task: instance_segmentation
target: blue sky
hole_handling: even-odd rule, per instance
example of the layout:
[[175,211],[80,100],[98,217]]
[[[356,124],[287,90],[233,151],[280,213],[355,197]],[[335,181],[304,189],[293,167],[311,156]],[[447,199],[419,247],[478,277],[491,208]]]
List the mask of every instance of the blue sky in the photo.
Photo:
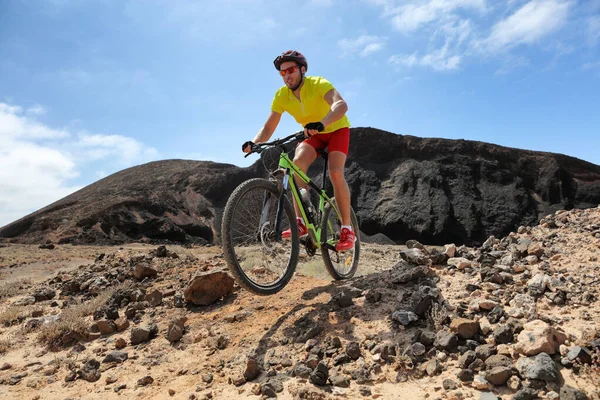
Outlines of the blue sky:
[[[400,134],[483,141],[511,147],[562,153],[600,165],[600,0],[197,0],[0,0],[0,227],[111,173],[149,161],[176,158],[219,161],[245,166],[256,160],[241,156],[241,143],[252,138],[266,120],[274,91],[283,84],[272,64],[276,55],[291,48],[301,50],[309,60],[309,75],[322,75],[332,82],[349,104],[348,115],[353,126],[370,126]],[[299,128],[290,116],[285,114],[274,137],[285,136]]]

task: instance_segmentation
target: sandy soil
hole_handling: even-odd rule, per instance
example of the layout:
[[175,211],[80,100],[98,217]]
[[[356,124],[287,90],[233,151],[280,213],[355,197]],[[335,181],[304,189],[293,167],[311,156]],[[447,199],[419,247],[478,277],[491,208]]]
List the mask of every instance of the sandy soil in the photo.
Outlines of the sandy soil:
[[[129,345],[129,330],[82,342],[83,350],[70,347],[53,351],[38,341],[37,331],[25,332],[23,326],[31,316],[26,316],[21,322],[0,326],[0,340],[6,351],[0,357],[0,367],[6,363],[11,367],[0,372],[0,379],[26,374],[16,385],[0,384],[0,399],[109,399],[113,398],[168,399],[211,398],[261,398],[255,393],[268,374],[264,370],[259,377],[238,387],[232,383],[243,371],[247,354],[259,354],[259,363],[266,363],[285,388],[276,398],[292,400],[301,388],[308,388],[327,398],[362,398],[407,399],[480,397],[482,392],[456,378],[458,354],[451,354],[439,374],[418,378],[397,363],[381,363],[370,352],[363,350],[364,360],[369,365],[381,364],[371,382],[358,385],[353,379],[348,388],[331,386],[320,388],[289,374],[295,363],[306,358],[305,343],[293,343],[290,338],[306,327],[301,323],[307,320],[325,327],[317,339],[321,342],[337,336],[342,343],[391,340],[400,343],[408,343],[415,330],[391,324],[389,314],[416,289],[412,283],[391,288],[383,281],[385,272],[401,260],[400,253],[405,247],[364,244],[359,273],[350,282],[332,282],[318,257],[303,260],[290,284],[281,292],[271,297],[259,297],[238,289],[225,299],[212,305],[173,308],[171,296],[165,298],[163,304],[147,311],[141,323],[156,321],[161,332],[151,341],[135,346]],[[41,249],[37,246],[10,244],[0,248],[0,317],[15,309],[14,301],[30,294],[49,278],[91,267],[100,254],[116,254],[126,257],[151,252],[156,246],[139,244],[111,247],[61,245],[52,250]],[[596,274],[600,256],[600,240],[585,231],[567,228],[559,230],[559,240],[553,242],[559,254],[548,261],[565,275],[589,286],[593,301],[586,304],[555,305],[543,298],[538,301],[537,309],[571,336],[570,344],[586,345],[600,334],[600,307],[595,286],[600,279]],[[178,254],[178,264],[149,283],[147,291],[157,289],[165,293],[181,290],[197,270],[225,266],[220,248],[167,246],[169,250]],[[68,363],[78,363],[87,358],[102,360],[107,353],[114,350],[118,338],[125,338],[129,358],[121,364],[101,364],[101,378],[94,383],[79,379],[67,383]],[[432,271],[439,279],[437,286],[448,303],[457,307],[474,295],[464,290],[468,283],[481,284],[477,275],[434,265]],[[383,294],[382,300],[375,303],[367,302],[364,296],[354,299],[354,305],[344,308],[332,307],[332,297],[348,284],[357,287],[378,288]],[[597,366],[578,373],[566,368],[560,370],[565,383],[591,393],[598,388],[600,377]],[[181,341],[171,345],[165,336],[169,320],[176,315],[186,315],[186,331]],[[45,316],[60,314],[60,304],[69,299],[57,296],[58,307],[47,301],[23,307],[22,312],[26,315],[35,309]],[[529,234],[532,239],[548,241],[549,228],[538,227]],[[510,398],[515,391],[501,385],[492,391],[503,398]],[[357,365],[351,363],[333,368],[350,375]],[[444,389],[442,381],[453,378],[458,387],[455,391]],[[138,387],[137,380],[149,375],[154,379],[150,385]],[[593,216],[600,224],[600,209],[593,209]],[[370,389],[371,395],[361,394],[360,387]],[[490,297],[488,293],[477,293],[483,298]],[[127,385],[116,393],[114,388]],[[231,316],[242,315],[238,321]]]

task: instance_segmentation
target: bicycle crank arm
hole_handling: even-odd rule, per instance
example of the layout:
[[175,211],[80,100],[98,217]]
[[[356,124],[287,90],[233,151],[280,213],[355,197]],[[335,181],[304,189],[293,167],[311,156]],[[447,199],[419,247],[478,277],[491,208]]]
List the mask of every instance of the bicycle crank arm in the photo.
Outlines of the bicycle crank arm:
[[332,244],[325,242],[327,243],[322,243],[321,247],[325,249],[333,251],[337,253],[335,246],[331,245]]

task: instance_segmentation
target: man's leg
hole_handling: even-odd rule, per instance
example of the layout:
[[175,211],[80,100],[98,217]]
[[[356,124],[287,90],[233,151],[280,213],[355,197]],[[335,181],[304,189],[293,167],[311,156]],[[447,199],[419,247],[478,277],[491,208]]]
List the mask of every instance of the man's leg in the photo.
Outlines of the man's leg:
[[350,192],[344,174],[344,169],[347,155],[340,151],[331,151],[329,154],[329,174],[334,190],[334,195],[342,217],[343,225],[351,226],[350,205]]
[[[317,156],[317,150],[307,143],[303,142],[298,145],[293,161],[305,174],[312,163],[313,163]],[[299,219],[301,216],[300,212],[294,198],[293,202],[296,215]],[[295,181],[298,187],[306,187],[303,181],[298,178]]]
[[[310,145],[307,143],[301,142],[296,149],[293,162],[305,173],[317,156],[316,150]],[[299,220],[298,224],[300,236],[308,234],[305,220],[303,225]],[[296,217],[298,220],[302,218],[294,197],[293,197],[293,203],[295,211]],[[282,232],[282,238],[287,239],[291,238],[291,230],[288,229]],[[303,181],[296,177],[295,182],[298,187],[306,187]]]

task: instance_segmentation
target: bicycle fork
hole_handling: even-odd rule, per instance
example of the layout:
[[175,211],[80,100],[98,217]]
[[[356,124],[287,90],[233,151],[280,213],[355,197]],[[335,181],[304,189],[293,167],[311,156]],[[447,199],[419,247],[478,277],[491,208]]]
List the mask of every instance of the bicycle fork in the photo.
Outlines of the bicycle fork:
[[[281,188],[281,193],[278,201],[276,217],[274,229],[274,241],[278,242],[283,239],[281,237],[282,230],[281,226],[284,209],[285,194],[288,188],[290,175],[289,170],[285,170],[283,177]],[[261,226],[267,223],[268,219],[270,203],[269,200],[272,195],[268,193],[265,197],[261,217]],[[317,242],[313,232],[308,232],[312,243],[311,247],[314,254],[314,250],[317,246],[314,244]],[[302,208],[306,209],[306,205],[302,204]],[[311,221],[312,224],[315,221]],[[301,197],[300,200],[302,202]]]
[[[273,231],[274,235],[273,239],[276,243],[282,240],[281,235],[281,228],[282,218],[284,207],[285,192],[287,189],[289,177],[286,170],[283,177],[283,184],[281,188],[281,193],[278,200],[277,207],[276,217]],[[260,223],[261,228],[270,222],[269,218],[271,203],[271,193],[266,193],[263,202]]]

